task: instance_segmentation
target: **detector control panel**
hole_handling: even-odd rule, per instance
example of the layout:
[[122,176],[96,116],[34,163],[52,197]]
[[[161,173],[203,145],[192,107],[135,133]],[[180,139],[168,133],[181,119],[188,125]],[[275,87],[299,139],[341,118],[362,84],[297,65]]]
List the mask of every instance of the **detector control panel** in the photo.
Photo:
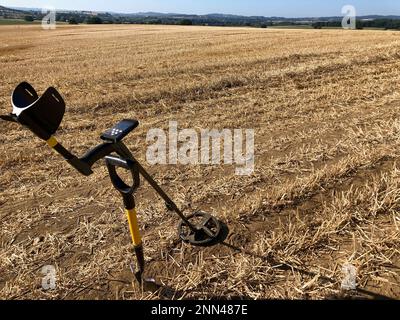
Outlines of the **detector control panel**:
[[129,120],[125,119],[120,122],[112,128],[108,130],[101,135],[102,140],[114,143],[120,142],[123,139],[131,132],[136,128],[138,127],[139,123],[137,120]]

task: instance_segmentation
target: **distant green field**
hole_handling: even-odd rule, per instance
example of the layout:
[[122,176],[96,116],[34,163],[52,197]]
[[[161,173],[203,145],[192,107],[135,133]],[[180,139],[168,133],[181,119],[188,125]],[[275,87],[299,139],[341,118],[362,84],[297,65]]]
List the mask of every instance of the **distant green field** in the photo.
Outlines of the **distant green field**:
[[12,25],[33,24],[37,24],[41,22],[39,21],[37,21],[29,22],[22,19],[0,19],[0,25]]
[[[41,24],[41,21],[37,20],[33,21],[34,22],[29,22],[22,19],[0,19],[0,25],[34,25]],[[57,20],[57,24],[63,25],[68,24],[65,22],[58,22]]]
[[310,29],[313,27],[309,25],[295,25],[281,26],[277,25],[275,26],[268,26],[268,28],[275,29]]

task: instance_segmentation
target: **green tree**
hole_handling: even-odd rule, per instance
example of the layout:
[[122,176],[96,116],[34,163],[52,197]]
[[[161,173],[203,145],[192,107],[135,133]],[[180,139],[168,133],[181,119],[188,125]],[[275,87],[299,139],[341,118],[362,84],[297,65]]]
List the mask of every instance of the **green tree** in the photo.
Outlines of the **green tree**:
[[193,25],[193,24],[192,20],[188,19],[185,19],[181,20],[179,24],[181,25],[190,26],[188,25]]
[[24,20],[28,22],[33,22],[34,21],[34,17],[30,15],[28,15],[24,17]]
[[91,16],[86,19],[86,23],[89,24],[102,24],[103,22],[103,21],[100,17],[96,16]]
[[312,26],[314,29],[322,29],[323,25],[323,23],[321,22],[315,22],[317,23],[313,23]]

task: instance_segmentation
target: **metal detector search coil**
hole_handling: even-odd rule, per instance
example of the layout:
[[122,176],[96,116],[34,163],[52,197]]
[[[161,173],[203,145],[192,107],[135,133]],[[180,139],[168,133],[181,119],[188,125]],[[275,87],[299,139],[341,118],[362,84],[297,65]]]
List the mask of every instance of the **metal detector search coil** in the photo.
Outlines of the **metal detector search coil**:
[[[123,142],[124,138],[139,126],[139,122],[134,119],[127,119],[123,120],[101,135],[102,143],[90,150],[86,154],[79,158],[63,147],[61,143],[53,136],[59,128],[65,113],[65,103],[62,97],[55,88],[51,87],[40,97],[32,86],[26,81],[17,86],[12,95],[12,102],[13,110],[10,115],[0,116],[4,120],[21,124],[43,140],[58,153],[73,167],[83,175],[88,176],[93,173],[92,168],[94,164],[104,158],[112,183],[122,196],[131,234],[139,269],[135,276],[141,284],[149,284],[148,288],[155,288],[155,280],[147,280],[142,278],[145,266],[142,240],[139,227],[134,196],[135,191],[140,187],[141,177],[145,179],[165,202],[167,209],[176,213],[181,219],[178,229],[179,236],[182,240],[191,244],[203,246],[215,244],[220,241],[221,227],[221,222],[211,215],[203,212],[196,212],[187,217],[178,207],[175,203],[163,190],[135,158]],[[131,172],[133,182],[130,186],[118,175],[117,168],[122,168]]]

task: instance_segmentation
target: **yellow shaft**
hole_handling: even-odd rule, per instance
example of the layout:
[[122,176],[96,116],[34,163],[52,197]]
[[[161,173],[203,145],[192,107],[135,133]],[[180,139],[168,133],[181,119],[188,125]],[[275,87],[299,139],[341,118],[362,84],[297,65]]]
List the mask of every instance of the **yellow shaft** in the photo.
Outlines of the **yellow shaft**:
[[129,226],[132,238],[133,243],[136,248],[142,244],[142,241],[138,225],[137,214],[136,209],[128,210],[126,208],[127,219],[128,217]]
[[56,139],[57,138],[51,137],[48,141],[47,139],[47,143],[51,148],[55,148],[53,147],[57,146],[58,142]]

